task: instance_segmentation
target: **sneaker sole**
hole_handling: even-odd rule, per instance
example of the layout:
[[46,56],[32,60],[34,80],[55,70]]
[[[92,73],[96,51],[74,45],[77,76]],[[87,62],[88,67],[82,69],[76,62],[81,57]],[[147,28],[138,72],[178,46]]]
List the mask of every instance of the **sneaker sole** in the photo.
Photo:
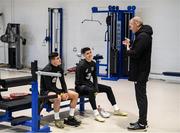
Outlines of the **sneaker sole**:
[[77,127],[81,125],[79,124],[73,124],[65,123],[66,125],[73,126]]
[[110,116],[108,117],[101,116],[104,118],[110,118]]
[[95,119],[96,121],[104,123],[102,122],[106,122],[104,121],[106,120],[102,121]]
[[128,117],[128,115],[124,115],[114,114],[116,116]]
[[100,114],[102,116],[100,117],[106,118],[110,118],[111,114],[110,116],[104,116]]
[[135,129],[137,130],[133,129],[129,129],[128,127],[128,131],[139,132],[147,132],[147,129]]
[[74,124],[70,123],[69,123],[65,121],[64,121],[64,124],[71,126],[73,126],[77,127],[81,125],[81,123],[77,124],[72,123]]
[[59,127],[55,125],[56,129],[57,128],[63,129],[65,127]]
[[[136,124],[129,124],[130,126],[134,126]],[[146,125],[146,129],[147,128],[150,126]]]

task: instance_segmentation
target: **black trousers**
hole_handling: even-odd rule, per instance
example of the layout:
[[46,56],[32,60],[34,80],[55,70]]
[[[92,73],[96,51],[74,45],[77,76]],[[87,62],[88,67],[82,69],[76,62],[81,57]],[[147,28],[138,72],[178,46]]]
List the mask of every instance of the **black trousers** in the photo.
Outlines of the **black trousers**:
[[135,89],[136,99],[139,111],[139,120],[138,120],[141,124],[146,125],[147,125],[147,114],[148,102],[146,92],[146,82],[141,82],[137,81],[139,82],[135,82]]
[[[97,109],[97,107],[95,99],[96,98],[95,93],[95,89],[92,87],[85,85],[80,85],[82,86],[77,86],[75,87],[77,94],[78,92],[80,96],[85,96],[89,98],[89,101],[93,110]],[[112,105],[115,105],[116,103],[116,101],[113,93],[111,87],[105,85],[99,84],[98,83],[98,88],[99,92],[97,93],[106,93],[109,100]]]

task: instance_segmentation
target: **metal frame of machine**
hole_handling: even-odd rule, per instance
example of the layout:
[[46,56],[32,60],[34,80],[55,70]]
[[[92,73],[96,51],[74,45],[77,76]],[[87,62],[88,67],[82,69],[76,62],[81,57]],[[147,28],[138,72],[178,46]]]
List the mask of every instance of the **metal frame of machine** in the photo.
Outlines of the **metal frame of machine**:
[[49,53],[54,52],[58,52],[60,56],[61,59],[63,59],[63,9],[61,8],[48,8],[48,30],[46,30],[46,37],[45,39],[48,43],[49,49]]
[[[109,6],[107,10],[101,10],[97,7],[92,7],[92,13],[106,13],[108,17],[106,19],[107,26],[107,30],[105,33],[105,39],[107,46],[107,62],[106,64],[102,64],[101,65],[100,60],[96,60],[97,72],[98,76],[102,77],[102,79],[107,80],[117,80],[123,78],[127,78],[127,75],[129,67],[129,62],[130,60],[126,54],[126,50],[124,46],[123,47],[122,42],[125,38],[126,37],[133,40],[134,35],[132,33],[129,29],[128,23],[131,18],[135,15],[135,11],[136,7],[134,6],[129,6],[128,5],[127,10],[121,10],[120,11],[119,6]],[[99,71],[100,67],[103,67],[101,66],[106,67],[107,73],[105,74],[101,74]]]
[[5,34],[0,37],[0,40],[5,43],[8,43],[8,63],[10,68],[14,68],[21,69],[22,67],[22,56],[23,52],[21,42],[22,39],[22,44],[25,45],[26,43],[26,39],[21,36],[20,33],[20,24],[14,23],[8,23],[7,26]]
[[[42,75],[57,76],[55,77],[61,76],[61,75],[57,73],[53,73],[45,72],[38,71],[37,62],[38,61],[33,61],[35,62],[31,62],[31,70],[32,76],[21,77],[15,78],[4,79],[0,79],[0,109],[3,111],[0,111],[0,122],[6,121],[11,123],[11,126],[23,125],[32,128],[28,131],[31,132],[50,132],[50,127],[47,125],[42,126],[41,127],[40,122],[43,116],[40,114],[42,109],[46,108],[47,113],[48,112],[53,110],[53,108],[47,104],[47,101],[52,98],[56,98],[57,96],[58,95],[46,96],[40,96],[39,93],[38,82],[38,78],[40,81],[40,76]],[[9,100],[3,100],[1,93],[3,91],[8,91],[8,88],[11,88],[26,85],[30,85],[31,83],[31,94],[19,99]],[[27,116],[23,116],[13,117],[14,112],[23,110],[31,108],[31,117]],[[87,99],[86,101],[84,96],[80,96],[79,98],[79,102],[76,104],[79,104],[79,110],[81,113],[84,112],[85,108],[85,103],[89,101]],[[69,102],[68,104],[61,105],[61,108],[69,107],[70,106]]]

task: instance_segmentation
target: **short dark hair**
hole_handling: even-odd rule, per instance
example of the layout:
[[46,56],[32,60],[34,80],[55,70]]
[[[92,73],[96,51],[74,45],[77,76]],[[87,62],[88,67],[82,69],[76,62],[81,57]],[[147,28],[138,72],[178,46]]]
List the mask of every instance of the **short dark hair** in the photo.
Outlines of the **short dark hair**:
[[85,52],[91,50],[89,47],[85,47],[81,49],[81,54],[85,54]]
[[56,52],[51,52],[53,53],[50,53],[48,57],[50,61],[56,57],[60,55]]

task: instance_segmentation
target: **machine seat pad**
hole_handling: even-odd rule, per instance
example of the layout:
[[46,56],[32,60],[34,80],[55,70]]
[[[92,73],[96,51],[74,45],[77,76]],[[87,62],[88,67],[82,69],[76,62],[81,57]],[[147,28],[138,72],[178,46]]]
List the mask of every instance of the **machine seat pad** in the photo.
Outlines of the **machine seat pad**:
[[8,111],[17,111],[26,109],[31,108],[31,95],[26,95],[28,96],[25,96],[21,99],[16,99],[10,100],[12,99],[6,100],[1,100],[0,103],[0,109]]

